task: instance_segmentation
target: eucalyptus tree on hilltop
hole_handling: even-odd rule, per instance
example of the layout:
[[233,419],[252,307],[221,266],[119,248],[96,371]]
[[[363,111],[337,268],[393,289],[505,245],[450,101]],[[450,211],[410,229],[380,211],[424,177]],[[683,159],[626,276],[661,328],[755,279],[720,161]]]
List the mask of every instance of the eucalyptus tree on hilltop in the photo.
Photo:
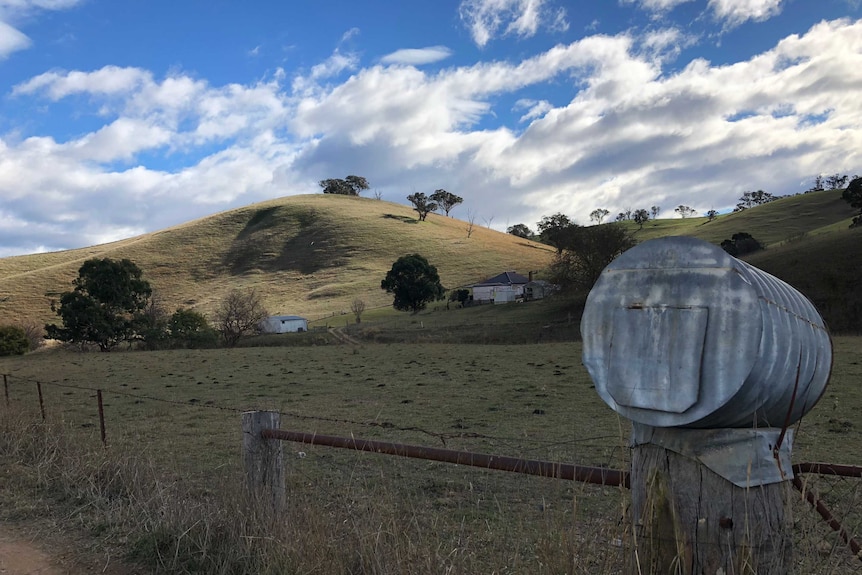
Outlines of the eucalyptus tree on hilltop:
[[362,192],[370,187],[366,178],[360,176],[350,175],[343,179],[325,179],[320,181],[319,185],[323,190],[323,194],[332,194],[354,196],[359,196]]
[[412,203],[419,216],[419,221],[425,221],[427,217],[428,213],[435,211],[438,208],[437,203],[423,193],[419,192],[407,196],[407,200]]
[[439,189],[430,195],[430,200],[436,203],[438,207],[444,211],[446,216],[448,217],[451,210],[457,205],[463,203],[463,198],[447,191],[443,189]]

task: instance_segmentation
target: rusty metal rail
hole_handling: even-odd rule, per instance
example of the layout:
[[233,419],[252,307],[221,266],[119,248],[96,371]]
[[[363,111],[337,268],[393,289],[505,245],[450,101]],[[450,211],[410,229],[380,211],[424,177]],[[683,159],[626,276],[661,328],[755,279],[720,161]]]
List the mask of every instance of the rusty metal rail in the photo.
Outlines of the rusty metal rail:
[[624,471],[598,467],[591,467],[478,453],[371,440],[271,429],[261,431],[261,437],[315,445],[319,445],[413,458],[423,459],[497,470],[610,486],[629,487],[629,473]]

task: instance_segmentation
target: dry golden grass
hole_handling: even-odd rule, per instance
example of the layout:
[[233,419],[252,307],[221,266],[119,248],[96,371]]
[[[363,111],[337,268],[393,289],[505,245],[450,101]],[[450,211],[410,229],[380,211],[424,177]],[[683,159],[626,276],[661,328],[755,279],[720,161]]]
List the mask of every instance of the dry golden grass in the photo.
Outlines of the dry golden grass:
[[414,210],[404,205],[364,198],[317,194],[282,198],[240,208],[139,237],[83,249],[0,259],[0,297],[9,298],[0,303],[3,323],[42,323],[56,320],[50,310],[50,301],[68,289],[85,259],[99,257],[134,260],[171,311],[181,306],[208,313],[231,288],[258,288],[270,313],[302,314],[312,319],[351,308],[350,302],[359,296],[371,307],[386,305],[392,301],[378,286],[395,259],[408,253],[420,253],[438,268],[443,285],[450,288],[478,281],[506,270],[527,271],[546,269],[554,254],[550,247],[476,225],[468,239],[467,222],[431,213],[425,222],[418,222]]

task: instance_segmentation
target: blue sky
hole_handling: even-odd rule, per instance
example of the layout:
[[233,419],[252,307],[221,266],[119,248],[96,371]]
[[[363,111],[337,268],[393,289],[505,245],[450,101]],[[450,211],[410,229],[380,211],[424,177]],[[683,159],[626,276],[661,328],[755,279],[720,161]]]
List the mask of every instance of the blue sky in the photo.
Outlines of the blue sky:
[[561,211],[584,225],[595,207],[618,211],[659,205],[665,218],[681,203],[702,212],[731,209],[744,191],[762,189],[779,196],[807,190],[817,174],[862,174],[862,2],[858,0],[567,0],[442,0],[437,2],[172,0],[0,0],[0,257],[88,246],[158,230],[217,212],[276,197],[319,192],[319,179],[362,174],[381,198],[405,204],[409,193],[444,188],[465,198],[452,215],[503,230],[519,222],[534,228],[540,217]]

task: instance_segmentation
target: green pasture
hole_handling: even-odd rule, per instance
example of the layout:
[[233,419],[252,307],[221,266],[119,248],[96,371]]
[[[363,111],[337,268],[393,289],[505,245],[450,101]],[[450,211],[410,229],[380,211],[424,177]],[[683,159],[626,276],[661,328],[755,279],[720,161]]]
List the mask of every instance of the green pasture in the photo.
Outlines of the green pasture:
[[[620,469],[627,468],[629,426],[599,399],[580,360],[580,343],[484,345],[430,343],[341,345],[113,353],[76,353],[52,350],[0,360],[9,393],[8,413],[27,414],[34,421],[40,420],[36,381],[41,384],[47,419],[60,422],[78,441],[99,445],[96,388],[103,391],[108,451],[147,459],[170,480],[195,485],[203,497],[240,484],[240,414],[247,409],[280,410],[283,429],[381,440]],[[619,544],[627,538],[625,490],[396,457],[285,443],[289,496],[324,513],[405,518],[430,545],[474,552],[476,564],[503,572],[506,566],[518,565],[509,572],[561,572],[571,566],[535,566],[560,554],[548,548],[564,544],[572,547],[562,555],[578,560],[578,572],[617,573],[626,551]],[[862,406],[860,338],[836,337],[832,382],[817,407],[796,426],[793,462],[812,461],[858,464],[862,436],[857,412]],[[834,561],[843,562],[844,549],[800,499],[794,510],[808,546],[831,544]],[[833,489],[831,503],[839,505],[860,490],[846,481]],[[845,570],[810,570],[805,572],[854,573],[853,563]]]

